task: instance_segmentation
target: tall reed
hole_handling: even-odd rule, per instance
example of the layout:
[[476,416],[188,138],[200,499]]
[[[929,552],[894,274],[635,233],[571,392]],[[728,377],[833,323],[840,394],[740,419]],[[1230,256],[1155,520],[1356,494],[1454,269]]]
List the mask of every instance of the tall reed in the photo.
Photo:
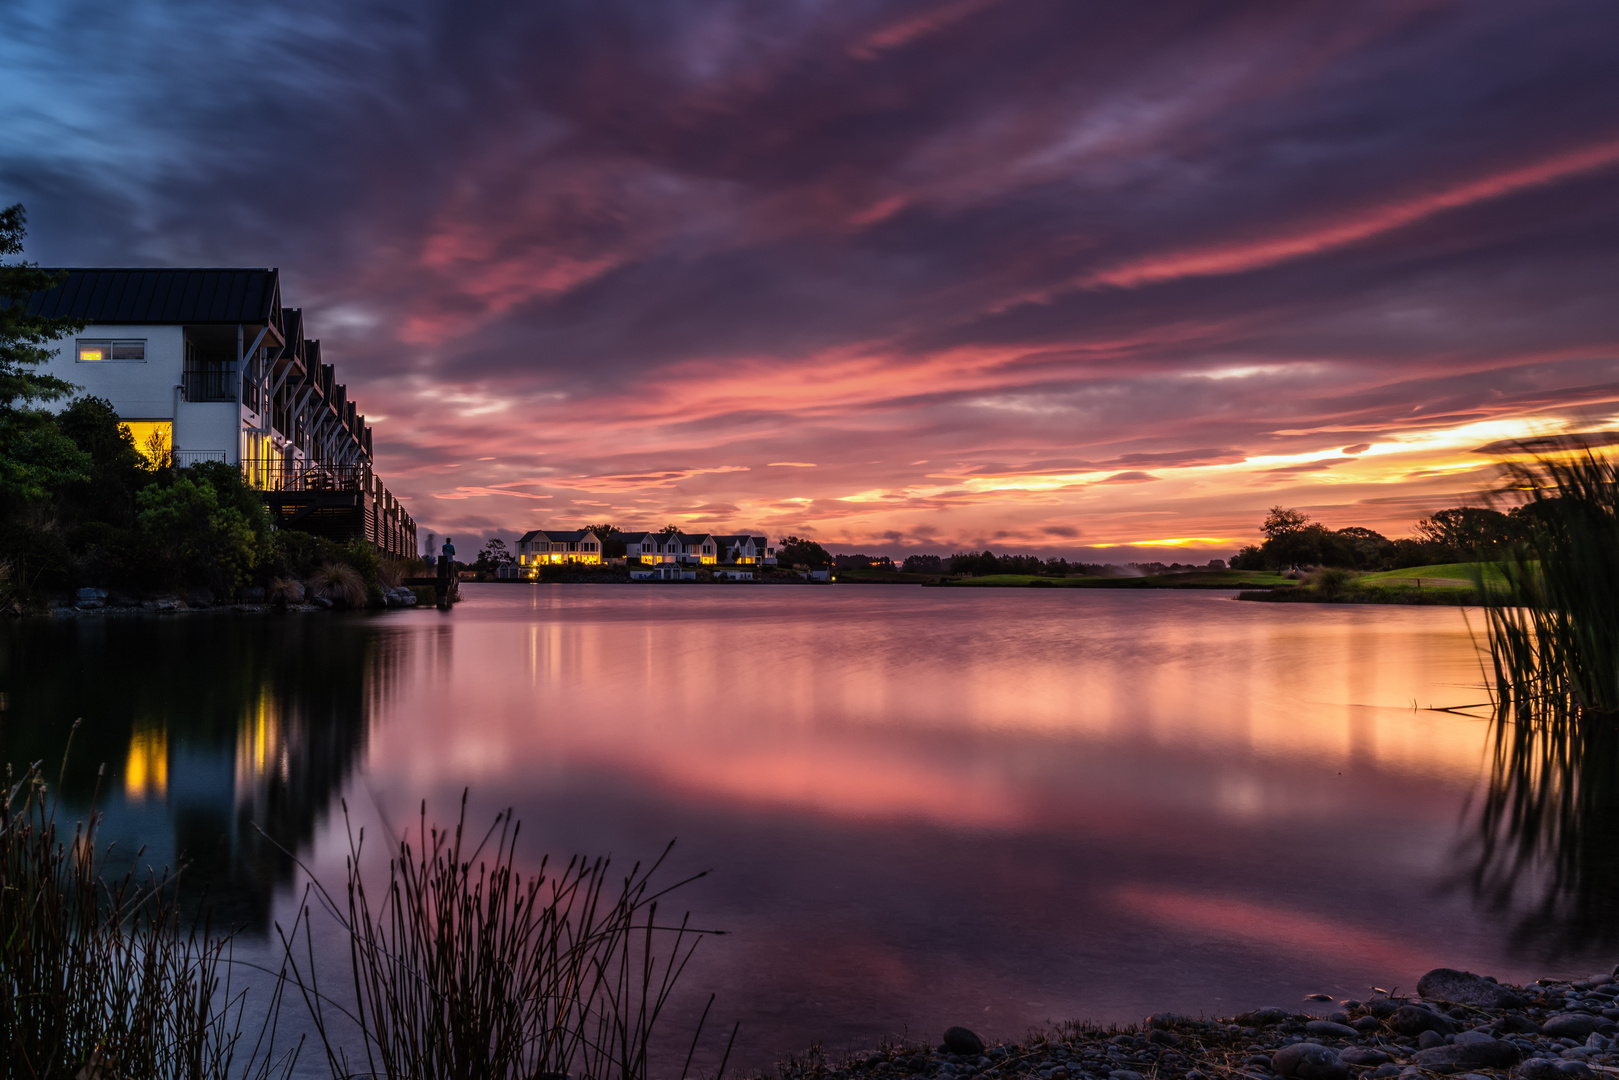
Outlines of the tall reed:
[[[610,877],[608,860],[573,858],[561,872],[549,873],[546,861],[526,877],[516,867],[517,822],[504,812],[480,839],[467,835],[465,793],[453,832],[429,825],[424,801],[414,841],[408,830],[391,852],[385,888],[374,897],[361,874],[365,831],[350,828],[346,894],[341,904],[317,882],[310,884],[297,926],[280,932],[290,977],[304,995],[335,1077],[437,1078],[463,1080],[645,1080],[653,1074],[653,1033],[700,938],[714,932],[658,922],[660,899],[702,874],[660,888],[652,883],[670,850],[649,866],[636,865],[620,879]],[[320,986],[310,899],[334,916],[349,946],[353,999],[341,1005]],[[691,1035],[681,1076],[686,1074],[709,1011],[705,1008]],[[350,1054],[343,1020],[357,1026],[359,1048]]]
[[1489,587],[1480,568],[1475,581],[1485,608],[1498,711],[1528,721],[1553,718],[1568,708],[1611,716],[1619,715],[1619,516],[1619,458],[1580,445],[1568,444],[1507,465],[1507,490],[1528,501],[1518,515],[1525,523],[1526,539],[1515,545],[1496,563],[1505,585]]
[[272,1030],[281,995],[274,990],[257,1042],[243,1043],[243,997],[231,984],[231,937],[214,934],[206,919],[181,920],[168,875],[140,884],[132,871],[108,883],[100,877],[95,846],[96,815],[76,826],[69,841],[59,834],[47,785],[36,764],[17,780],[8,767],[0,811],[0,1038],[10,1078],[89,1080],[159,1077],[177,1080],[260,1079],[289,1074],[296,1054],[275,1055]]

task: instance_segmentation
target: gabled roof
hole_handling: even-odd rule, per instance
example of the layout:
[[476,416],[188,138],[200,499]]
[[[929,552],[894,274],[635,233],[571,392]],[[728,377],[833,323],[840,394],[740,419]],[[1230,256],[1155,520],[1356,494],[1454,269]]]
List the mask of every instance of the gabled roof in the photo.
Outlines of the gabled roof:
[[532,530],[519,538],[519,543],[528,543],[542,537],[551,542],[577,542],[583,540],[587,535],[594,536],[593,532],[586,530]]
[[282,326],[278,270],[261,268],[55,268],[45,272],[68,274],[67,280],[57,287],[32,294],[28,302],[30,314],[108,324],[270,324],[281,334]]

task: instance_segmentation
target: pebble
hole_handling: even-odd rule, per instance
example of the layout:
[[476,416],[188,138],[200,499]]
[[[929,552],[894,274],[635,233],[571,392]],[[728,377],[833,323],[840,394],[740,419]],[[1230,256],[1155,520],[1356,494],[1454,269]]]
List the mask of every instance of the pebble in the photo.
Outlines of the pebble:
[[1353,1028],[1344,1023],[1327,1020],[1315,1020],[1306,1023],[1305,1028],[1307,1033],[1321,1037],[1334,1038],[1357,1038],[1360,1033]]

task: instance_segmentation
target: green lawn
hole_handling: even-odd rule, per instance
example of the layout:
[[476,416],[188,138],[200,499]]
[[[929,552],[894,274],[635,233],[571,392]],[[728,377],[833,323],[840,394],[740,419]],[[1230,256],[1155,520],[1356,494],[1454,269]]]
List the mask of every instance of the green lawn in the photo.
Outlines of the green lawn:
[[951,587],[1045,587],[1111,589],[1258,589],[1294,586],[1295,582],[1275,572],[1219,570],[1136,577],[1081,577],[1053,578],[1030,575],[1003,574],[961,579],[951,582]]
[[[1480,564],[1468,562],[1428,565],[1359,575],[1356,580],[1357,585],[1372,587],[1407,586],[1415,587],[1431,583],[1445,588],[1450,581],[1465,585],[1472,585],[1474,572]],[[1495,564],[1483,564],[1485,569],[1485,580],[1491,584],[1504,583],[1504,579]]]

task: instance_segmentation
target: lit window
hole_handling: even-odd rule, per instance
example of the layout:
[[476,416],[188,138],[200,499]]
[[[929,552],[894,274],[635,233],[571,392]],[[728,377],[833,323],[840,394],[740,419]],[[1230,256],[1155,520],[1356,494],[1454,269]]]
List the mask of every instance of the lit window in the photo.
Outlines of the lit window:
[[146,339],[77,339],[77,358],[79,362],[144,362],[146,358]]
[[137,421],[124,421],[119,426],[130,433],[136,449],[155,467],[167,467],[173,464],[172,423],[166,420],[154,421]]

